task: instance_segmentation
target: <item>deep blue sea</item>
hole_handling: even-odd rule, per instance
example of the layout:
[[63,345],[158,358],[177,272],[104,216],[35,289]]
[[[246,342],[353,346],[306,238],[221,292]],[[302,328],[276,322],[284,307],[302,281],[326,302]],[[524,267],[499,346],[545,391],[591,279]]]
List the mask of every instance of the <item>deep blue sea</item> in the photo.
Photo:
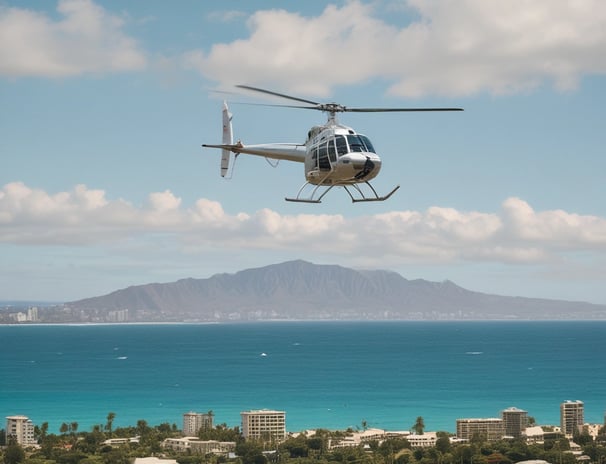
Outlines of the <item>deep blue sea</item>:
[[288,431],[318,428],[342,429],[367,425],[392,430],[409,430],[419,416],[423,416],[427,430],[456,431],[456,418],[499,417],[500,411],[512,405],[525,410],[541,424],[559,424],[559,404],[566,400],[584,400],[586,422],[603,423],[606,406],[606,322],[319,322],[275,323],[188,325],[146,325],[0,326],[0,417],[16,414],[28,415],[37,425],[47,421],[56,433],[62,422],[78,422],[80,430],[88,430],[95,424],[105,424],[108,412],[115,412],[114,426],[135,425],[140,418],[152,425],[168,422],[182,426],[182,413],[214,411],[216,424],[240,425],[240,411],[263,408],[285,410]]

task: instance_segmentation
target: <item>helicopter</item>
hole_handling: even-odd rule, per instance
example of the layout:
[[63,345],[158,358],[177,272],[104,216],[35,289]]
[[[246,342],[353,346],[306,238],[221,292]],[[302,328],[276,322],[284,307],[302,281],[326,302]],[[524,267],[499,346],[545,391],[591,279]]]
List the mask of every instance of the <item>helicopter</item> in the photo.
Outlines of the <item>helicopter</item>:
[[[247,85],[237,85],[238,88],[274,96],[298,102],[298,105],[274,104],[260,104],[264,106],[310,109],[324,112],[329,115],[326,124],[313,126],[308,132],[304,143],[274,143],[250,145],[244,145],[241,141],[233,142],[232,115],[225,100],[222,111],[223,135],[221,144],[203,144],[202,147],[222,149],[220,174],[223,178],[229,173],[233,155],[234,162],[238,155],[243,154],[261,156],[267,159],[282,160],[304,163],[305,173],[305,182],[301,187],[295,197],[285,197],[286,202],[320,203],[326,194],[335,187],[341,187],[347,192],[353,203],[388,200],[399,188],[399,184],[385,195],[379,195],[370,182],[380,173],[382,163],[369,138],[350,127],[340,124],[337,120],[337,113],[346,112],[421,112],[444,111],[463,111],[463,108],[379,108],[347,107],[337,103],[322,103]],[[303,195],[310,187],[312,192],[306,196]]]

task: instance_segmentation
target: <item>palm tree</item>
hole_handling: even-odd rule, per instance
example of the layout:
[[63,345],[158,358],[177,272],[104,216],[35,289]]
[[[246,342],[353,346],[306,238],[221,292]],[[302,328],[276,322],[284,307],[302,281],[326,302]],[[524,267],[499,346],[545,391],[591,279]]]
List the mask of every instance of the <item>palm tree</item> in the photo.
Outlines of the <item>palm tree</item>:
[[69,427],[70,434],[72,438],[71,438],[74,445],[77,443],[77,438],[76,434],[78,427],[78,423],[76,422],[71,422],[68,427]]
[[141,419],[137,421],[137,433],[141,436],[145,435],[149,430],[149,427],[147,421]]
[[107,416],[107,422],[105,427],[108,432],[110,439],[112,435],[112,433],[113,420],[114,420],[116,416],[117,415],[113,412],[109,412]]

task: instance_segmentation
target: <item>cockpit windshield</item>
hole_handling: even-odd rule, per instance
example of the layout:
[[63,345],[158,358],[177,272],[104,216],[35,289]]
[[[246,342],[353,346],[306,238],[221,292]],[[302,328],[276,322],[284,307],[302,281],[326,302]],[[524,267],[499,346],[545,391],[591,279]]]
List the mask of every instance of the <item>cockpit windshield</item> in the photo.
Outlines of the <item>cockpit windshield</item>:
[[358,134],[359,135],[347,135],[347,140],[349,144],[351,152],[370,152],[375,153],[374,148],[371,142],[366,136]]

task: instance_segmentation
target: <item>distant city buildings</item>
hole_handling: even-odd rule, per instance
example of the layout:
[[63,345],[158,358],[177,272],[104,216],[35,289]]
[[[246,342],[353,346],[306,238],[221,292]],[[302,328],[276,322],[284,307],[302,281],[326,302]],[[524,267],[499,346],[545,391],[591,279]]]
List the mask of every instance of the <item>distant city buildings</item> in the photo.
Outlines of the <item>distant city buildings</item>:
[[268,441],[283,441],[286,437],[286,431],[285,418],[286,414],[284,411],[264,410],[253,410],[249,411],[241,412],[242,434],[244,439],[248,440],[252,439]]
[[501,418],[503,422],[503,427],[504,435],[508,437],[520,438],[528,425],[528,412],[515,407],[511,407],[501,411]]
[[6,440],[13,439],[21,446],[26,446],[35,445],[36,441],[34,437],[34,425],[30,419],[26,416],[18,415],[6,417]]
[[30,323],[39,322],[38,307],[29,307],[25,312],[25,309],[14,312],[6,312],[2,318],[2,322],[16,323]]
[[567,436],[571,436],[577,433],[581,433],[583,429],[584,419],[584,403],[578,400],[574,401],[568,400],[560,404],[560,426],[563,433]]
[[107,321],[111,323],[129,322],[129,310],[127,309],[123,309],[121,310],[113,310],[108,312],[107,315]]
[[183,434],[190,437],[193,436],[198,436],[199,431],[202,430],[213,429],[213,412],[203,413],[198,413],[191,411],[183,415]]

